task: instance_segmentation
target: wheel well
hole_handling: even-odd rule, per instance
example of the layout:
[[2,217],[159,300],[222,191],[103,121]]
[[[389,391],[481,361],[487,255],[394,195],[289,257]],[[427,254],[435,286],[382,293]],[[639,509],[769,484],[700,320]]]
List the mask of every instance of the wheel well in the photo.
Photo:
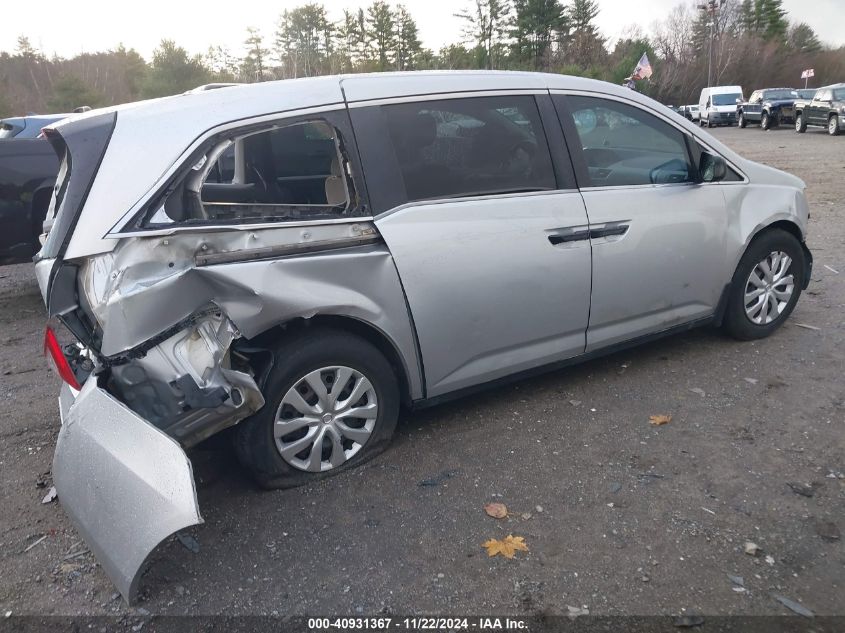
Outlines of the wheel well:
[[752,241],[757,239],[762,235],[772,229],[782,229],[794,236],[800,243],[804,243],[804,238],[799,227],[793,222],[786,220],[780,220],[762,228],[758,233],[754,235]]
[[282,341],[289,337],[300,336],[307,331],[316,328],[323,328],[347,332],[358,336],[369,342],[381,352],[393,368],[398,380],[402,404],[409,405],[412,401],[407,373],[398,351],[385,334],[370,324],[351,317],[335,315],[317,315],[310,318],[297,318],[274,327],[250,339],[239,347],[248,356],[256,353],[269,352]]

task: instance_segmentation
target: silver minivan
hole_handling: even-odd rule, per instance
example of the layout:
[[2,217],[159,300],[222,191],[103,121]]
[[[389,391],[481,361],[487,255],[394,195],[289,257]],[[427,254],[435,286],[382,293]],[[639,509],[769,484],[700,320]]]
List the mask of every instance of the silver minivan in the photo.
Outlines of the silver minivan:
[[44,350],[64,381],[60,398],[62,423],[52,470],[61,504],[124,597],[132,600],[144,562],[159,542],[180,529],[201,522],[190,462],[184,450],[231,426],[240,459],[263,487],[293,487],[362,463],[388,445],[401,407],[421,407],[524,375],[556,368],[692,327],[718,324],[737,339],[763,338],[783,324],[809,281],[812,259],[804,242],[809,212],[800,179],[744,159],[669,109],[633,91],[589,79],[529,73],[435,72],[313,78],[232,87],[89,112],[46,130],[62,162],[50,212],[52,224],[35,267],[50,319]]

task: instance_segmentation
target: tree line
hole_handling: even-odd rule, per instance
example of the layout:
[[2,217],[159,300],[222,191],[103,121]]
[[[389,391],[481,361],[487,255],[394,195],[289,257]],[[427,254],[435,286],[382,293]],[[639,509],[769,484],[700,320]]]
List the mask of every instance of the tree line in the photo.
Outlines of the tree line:
[[309,3],[282,12],[272,36],[267,38],[256,28],[248,28],[241,52],[215,44],[202,54],[191,54],[174,40],[162,40],[149,60],[121,45],[110,51],[81,54],[68,59],[46,56],[21,35],[13,52],[0,52],[0,117],[31,112],[67,111],[84,104],[93,107],[176,94],[209,82],[253,82],[341,73],[434,69],[497,69],[542,71],[591,77],[619,83],[631,73],[643,52],[647,53],[655,71],[650,81],[638,83],[638,89],[667,104],[693,103],[707,82],[708,62],[714,83],[742,84],[748,93],[758,87],[799,85],[802,69],[815,68],[814,86],[845,80],[845,47],[826,48],[807,24],[790,20],[780,0],[746,0],[711,6],[683,3],[645,29],[633,23],[612,46],[595,25],[601,6],[594,0],[470,0],[455,16],[462,25],[462,38],[435,51],[423,45],[416,20],[405,5],[376,0],[370,6],[344,10],[337,20],[331,20],[323,4]]

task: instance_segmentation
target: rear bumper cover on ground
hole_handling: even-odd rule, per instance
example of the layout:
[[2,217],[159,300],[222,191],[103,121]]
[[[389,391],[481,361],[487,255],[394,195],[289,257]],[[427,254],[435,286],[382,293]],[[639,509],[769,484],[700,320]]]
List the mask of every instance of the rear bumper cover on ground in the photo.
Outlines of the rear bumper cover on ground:
[[129,604],[134,600],[146,560],[159,543],[177,531],[202,522],[197,501],[191,463],[178,443],[133,412],[96,384],[96,377],[91,376],[77,395],[65,384],[59,399],[62,421],[53,463],[53,478],[61,505],[109,577]]

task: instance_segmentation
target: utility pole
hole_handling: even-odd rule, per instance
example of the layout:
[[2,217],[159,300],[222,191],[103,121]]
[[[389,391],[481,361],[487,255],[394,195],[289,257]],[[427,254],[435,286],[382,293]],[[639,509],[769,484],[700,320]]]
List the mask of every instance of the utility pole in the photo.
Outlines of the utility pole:
[[727,0],[708,0],[707,4],[696,5],[699,9],[707,12],[710,17],[709,26],[710,28],[708,54],[708,64],[707,87],[712,87],[713,42],[715,33],[716,20],[719,10]]

